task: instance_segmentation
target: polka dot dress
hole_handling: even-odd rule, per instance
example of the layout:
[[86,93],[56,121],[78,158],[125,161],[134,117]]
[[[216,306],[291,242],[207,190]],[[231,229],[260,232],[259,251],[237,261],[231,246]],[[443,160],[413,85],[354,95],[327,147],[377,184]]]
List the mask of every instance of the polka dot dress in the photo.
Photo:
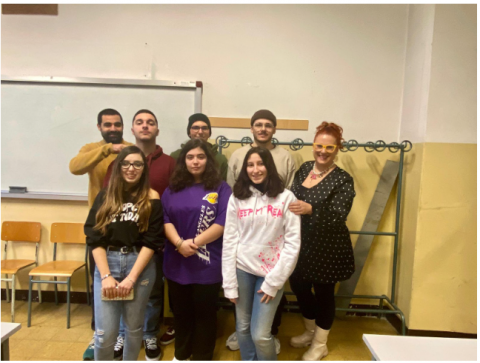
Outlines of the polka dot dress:
[[312,215],[301,215],[301,248],[298,261],[292,278],[298,278],[316,283],[333,283],[349,279],[355,269],[353,251],[350,235],[345,223],[352,206],[355,195],[353,178],[344,170],[336,166],[321,182],[309,189],[302,185],[312,169],[314,161],[308,161],[303,164],[297,172],[291,190],[297,198],[312,205]]

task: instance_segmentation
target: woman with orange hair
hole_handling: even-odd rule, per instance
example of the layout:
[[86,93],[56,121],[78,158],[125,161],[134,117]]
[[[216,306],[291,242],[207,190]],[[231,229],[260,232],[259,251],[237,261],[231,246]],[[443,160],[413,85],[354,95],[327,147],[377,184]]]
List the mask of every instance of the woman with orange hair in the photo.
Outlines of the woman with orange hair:
[[290,278],[290,285],[296,296],[305,323],[305,333],[291,338],[290,345],[300,348],[310,345],[309,350],[303,355],[302,360],[319,360],[328,354],[326,343],[335,315],[335,304],[334,291],[336,282],[349,279],[355,270],[353,251],[350,235],[345,222],[352,206],[355,195],[353,179],[348,173],[335,164],[336,155],[342,147],[342,128],[334,123],[323,122],[317,129],[313,145],[314,160],[305,162],[297,172],[291,189],[299,201],[290,204],[289,209],[294,213],[301,216],[301,248],[296,268]]

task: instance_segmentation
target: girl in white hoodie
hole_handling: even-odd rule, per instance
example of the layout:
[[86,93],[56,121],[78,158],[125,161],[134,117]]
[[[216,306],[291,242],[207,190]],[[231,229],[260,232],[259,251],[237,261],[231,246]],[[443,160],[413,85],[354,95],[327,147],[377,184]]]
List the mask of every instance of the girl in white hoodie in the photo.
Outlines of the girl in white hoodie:
[[300,248],[300,218],[288,209],[290,203],[296,201],[294,194],[285,188],[278,174],[271,154],[266,148],[254,147],[247,153],[239,176],[229,201],[223,240],[222,267],[224,295],[236,304],[236,329],[242,360],[276,360],[275,344],[270,331],[274,315],[281,298],[284,284],[295,268]]

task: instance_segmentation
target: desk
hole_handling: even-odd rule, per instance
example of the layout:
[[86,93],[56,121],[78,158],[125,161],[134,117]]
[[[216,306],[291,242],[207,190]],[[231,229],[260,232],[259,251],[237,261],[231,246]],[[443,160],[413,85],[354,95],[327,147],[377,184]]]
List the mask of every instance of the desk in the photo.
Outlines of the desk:
[[9,337],[11,336],[19,330],[21,329],[21,324],[17,323],[7,323],[1,322],[1,346],[2,350],[1,355],[1,360],[4,361],[2,360],[8,361],[9,359]]
[[477,361],[477,339],[445,338],[422,337],[406,336],[396,336],[364,334],[362,338],[372,354],[372,359],[380,361]]

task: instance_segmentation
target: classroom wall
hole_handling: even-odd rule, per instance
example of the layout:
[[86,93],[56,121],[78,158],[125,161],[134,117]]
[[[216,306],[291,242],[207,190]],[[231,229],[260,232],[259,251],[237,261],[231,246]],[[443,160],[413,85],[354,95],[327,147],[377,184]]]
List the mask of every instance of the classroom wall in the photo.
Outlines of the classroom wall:
[[477,106],[476,81],[477,77],[476,36],[476,5],[436,5],[433,37],[430,88],[427,118],[418,214],[418,221],[412,299],[410,328],[422,330],[438,330],[477,333],[477,311],[476,288],[477,284],[476,203],[476,156]]
[[[58,17],[2,16],[2,74],[13,76],[57,76],[204,81],[203,111],[210,116],[249,117],[259,108],[269,108],[280,118],[309,119],[309,131],[278,131],[276,137],[283,142],[299,137],[310,143],[315,127],[323,120],[338,122],[345,128],[345,138],[363,142],[381,139],[388,142],[410,139],[414,144],[413,150],[406,154],[397,296],[397,303],[407,317],[407,326],[412,329],[476,332],[476,299],[476,264],[474,257],[476,226],[473,222],[475,159],[472,152],[476,147],[476,101],[474,52],[476,21],[476,5],[64,5],[60,4]],[[51,245],[48,241],[50,224],[58,221],[83,222],[88,212],[86,203],[2,200],[2,220],[37,220],[44,225],[40,262],[46,262],[51,256]],[[357,196],[347,224],[352,229],[360,229],[386,159],[398,160],[398,156],[387,152],[370,154],[361,150],[339,155],[338,163],[355,177]],[[390,294],[393,238],[376,237],[356,294]],[[394,198],[392,194],[379,229],[388,232],[394,228]],[[224,135],[233,139],[251,135],[249,130],[215,128],[212,136]],[[462,170],[461,185],[444,182],[454,170]],[[295,154],[297,163],[311,159],[311,149],[306,148]],[[83,273],[73,281],[73,291],[83,291]],[[25,276],[18,289],[27,288]],[[227,156],[235,149],[233,145],[224,151]],[[83,260],[82,250],[73,255]],[[159,143],[169,136],[160,133]],[[444,227],[437,229],[439,220]]]
[[[345,126],[349,137],[364,141],[383,139],[389,142],[397,139],[400,116],[403,62],[407,5],[65,5],[59,4],[59,16],[2,16],[2,74],[13,75],[119,78],[204,81],[203,110],[210,116],[249,117],[260,108],[269,108],[280,118],[309,119],[311,131],[324,120],[336,121]],[[294,132],[279,131],[278,138],[287,139],[306,134]],[[235,130],[220,130],[213,135],[236,135]],[[160,135],[160,142],[169,135]]]
[[[477,333],[476,288],[477,284],[476,243],[476,62],[476,5],[410,5],[409,10],[409,40],[407,48],[404,97],[402,115],[401,135],[415,141],[413,150],[406,158],[405,198],[402,214],[402,242],[400,251],[399,304],[405,307],[409,329]],[[411,41],[410,33],[418,35]]]

